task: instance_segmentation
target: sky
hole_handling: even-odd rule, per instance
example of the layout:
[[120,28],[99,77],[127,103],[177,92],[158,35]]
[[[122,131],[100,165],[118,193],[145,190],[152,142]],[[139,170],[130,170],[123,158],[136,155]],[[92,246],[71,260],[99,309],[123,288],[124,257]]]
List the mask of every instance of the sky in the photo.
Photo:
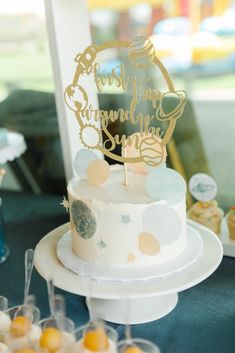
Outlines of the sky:
[[4,14],[27,13],[35,13],[41,16],[44,16],[44,1],[42,0],[8,0],[6,1],[2,0],[4,1],[0,1],[0,14]]

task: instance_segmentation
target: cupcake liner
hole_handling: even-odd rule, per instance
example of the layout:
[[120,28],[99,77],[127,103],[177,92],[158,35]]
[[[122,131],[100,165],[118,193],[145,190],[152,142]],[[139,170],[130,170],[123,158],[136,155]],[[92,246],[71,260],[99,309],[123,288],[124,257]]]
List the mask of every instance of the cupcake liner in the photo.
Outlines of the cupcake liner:
[[227,223],[229,231],[230,238],[234,240],[235,240],[235,222],[233,222],[228,219],[227,218]]
[[199,217],[189,212],[188,215],[188,217],[192,220],[197,222],[203,225],[213,231],[215,234],[219,236],[221,232],[221,230],[222,216],[219,216],[215,218],[211,218]]

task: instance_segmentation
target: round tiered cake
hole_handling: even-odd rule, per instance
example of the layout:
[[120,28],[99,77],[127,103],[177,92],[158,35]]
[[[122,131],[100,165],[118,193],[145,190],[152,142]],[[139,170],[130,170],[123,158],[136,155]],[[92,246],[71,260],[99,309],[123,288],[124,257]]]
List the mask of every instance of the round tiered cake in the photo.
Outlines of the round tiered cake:
[[[118,267],[133,267],[153,265],[168,261],[182,252],[187,242],[186,223],[186,210],[185,193],[179,201],[172,205],[163,199],[155,201],[148,195],[144,185],[146,176],[129,170],[129,186],[124,186],[122,182],[123,178],[123,167],[116,165],[111,168],[110,176],[106,183],[101,186],[91,186],[87,179],[78,178],[72,179],[69,183],[68,188],[72,242],[72,246],[74,253],[84,260],[94,263]],[[183,178],[179,177],[186,193],[186,186]],[[156,185],[156,188],[161,188],[161,185]]]

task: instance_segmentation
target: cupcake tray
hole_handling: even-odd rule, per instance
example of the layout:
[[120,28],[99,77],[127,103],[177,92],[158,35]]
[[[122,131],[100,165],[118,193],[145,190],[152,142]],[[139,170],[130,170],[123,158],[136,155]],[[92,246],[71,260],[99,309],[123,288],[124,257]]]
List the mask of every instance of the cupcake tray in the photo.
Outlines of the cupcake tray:
[[174,309],[178,300],[178,292],[188,289],[204,280],[212,274],[220,264],[223,254],[223,249],[220,241],[214,233],[206,228],[191,221],[187,223],[198,231],[203,241],[203,251],[199,259],[190,267],[182,270],[177,276],[166,276],[165,278],[140,282],[138,281],[126,281],[124,284],[117,281],[91,281],[89,277],[78,275],[63,266],[57,257],[57,246],[58,242],[69,229],[68,223],[59,227],[48,234],[40,241],[35,250],[35,266],[41,276],[45,278],[52,278],[55,286],[69,292],[90,298],[90,306],[92,309],[92,315],[108,321],[118,323],[126,323],[127,298],[129,309],[129,320],[130,324],[138,324],[159,319],[166,315]]
[[235,240],[232,240],[229,235],[229,232],[226,220],[227,219],[223,218],[222,222],[220,238],[222,242],[223,246],[223,251],[225,256],[234,257],[235,257]]

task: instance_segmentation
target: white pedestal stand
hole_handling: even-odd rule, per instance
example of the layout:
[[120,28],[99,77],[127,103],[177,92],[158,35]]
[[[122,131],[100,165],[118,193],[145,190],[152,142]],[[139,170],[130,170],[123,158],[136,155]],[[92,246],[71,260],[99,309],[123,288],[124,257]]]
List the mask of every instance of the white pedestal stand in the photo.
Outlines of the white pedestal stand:
[[[129,320],[130,324],[138,324],[150,322],[159,319],[163,317],[169,313],[174,309],[177,304],[178,300],[178,293],[170,293],[172,294],[158,295],[152,297],[140,298],[132,298],[128,301],[129,309]],[[120,324],[126,324],[126,317],[127,303],[126,299],[114,300],[106,299],[92,298],[91,301],[93,316],[95,317],[104,319],[105,321],[114,322]],[[141,286],[141,283],[138,284]]]
[[[121,284],[115,281],[92,281],[92,297],[91,302],[94,315],[111,322],[120,323],[125,323],[126,302],[127,292],[130,305],[130,324],[136,324],[153,321],[167,315],[176,306],[178,298],[178,292],[185,290],[199,283],[211,275],[219,265],[222,259],[223,251],[221,243],[216,235],[205,227],[196,224],[190,221],[189,224],[195,228],[200,234],[203,240],[203,253],[199,260],[192,266],[187,269],[183,270],[176,276],[170,276],[158,280],[142,281],[131,281],[124,284],[126,290],[120,290]],[[36,247],[35,256],[35,266],[43,278],[53,278],[55,286],[72,293],[87,296],[90,294],[91,287],[89,278],[77,275],[63,266],[57,259],[56,247],[58,241],[68,229],[68,225],[66,224],[54,230],[44,237]]]

